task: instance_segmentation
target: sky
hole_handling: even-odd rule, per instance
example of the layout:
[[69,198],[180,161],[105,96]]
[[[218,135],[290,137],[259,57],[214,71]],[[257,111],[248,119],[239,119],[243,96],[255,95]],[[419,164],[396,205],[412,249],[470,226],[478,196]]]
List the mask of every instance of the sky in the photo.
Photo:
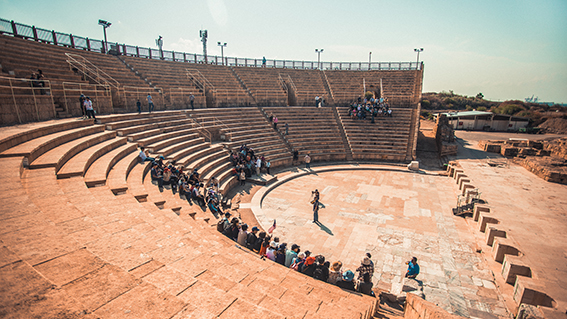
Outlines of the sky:
[[155,38],[163,35],[164,49],[194,53],[203,53],[198,30],[208,29],[208,55],[221,55],[217,42],[226,42],[225,56],[237,57],[317,61],[316,49],[324,49],[320,60],[331,62],[368,62],[370,51],[372,62],[416,62],[415,48],[423,48],[420,58],[425,64],[423,92],[453,91],[463,95],[475,95],[480,92],[488,99],[498,101],[525,98],[534,95],[547,102],[567,103],[567,0],[469,0],[388,1],[376,0],[355,1],[315,0],[304,1],[234,0],[189,0],[183,1],[161,0],[114,1],[104,0],[89,1],[79,0],[0,0],[0,18],[48,29],[95,39],[103,39],[102,27],[98,25],[98,19],[105,19],[113,24],[107,31],[108,41],[155,48]]

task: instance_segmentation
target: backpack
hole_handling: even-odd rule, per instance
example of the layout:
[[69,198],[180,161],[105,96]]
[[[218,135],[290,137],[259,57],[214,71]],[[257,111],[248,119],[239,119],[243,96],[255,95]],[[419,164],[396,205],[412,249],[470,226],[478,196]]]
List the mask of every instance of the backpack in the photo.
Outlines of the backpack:
[[323,271],[321,267],[323,266],[319,265],[317,265],[313,273],[313,277],[314,279],[323,280]]
[[224,219],[221,219],[217,224],[217,231],[223,233],[224,231],[224,226],[225,222]]
[[304,260],[298,260],[295,264],[291,266],[291,268],[297,271],[302,272],[302,269],[304,265]]

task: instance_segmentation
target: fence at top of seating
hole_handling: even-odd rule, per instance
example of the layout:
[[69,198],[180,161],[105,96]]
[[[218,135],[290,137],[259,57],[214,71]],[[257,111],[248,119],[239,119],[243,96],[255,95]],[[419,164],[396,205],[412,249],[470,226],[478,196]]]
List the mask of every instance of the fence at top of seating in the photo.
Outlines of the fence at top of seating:
[[284,68],[303,69],[342,70],[362,71],[375,70],[421,70],[424,63],[410,62],[324,62],[308,61],[278,60],[266,59],[265,66],[263,59],[250,58],[222,57],[211,55],[206,56],[201,54],[170,51],[108,42],[106,44],[102,41],[35,27],[0,18],[0,34],[7,34],[46,43],[90,51],[103,53],[107,52],[111,54],[180,62],[206,64],[248,67]]

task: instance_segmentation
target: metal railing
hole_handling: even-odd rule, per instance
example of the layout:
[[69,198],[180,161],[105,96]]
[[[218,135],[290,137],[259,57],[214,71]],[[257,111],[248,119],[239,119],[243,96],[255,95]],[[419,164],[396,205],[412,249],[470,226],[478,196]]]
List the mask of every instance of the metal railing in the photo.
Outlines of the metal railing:
[[381,70],[421,70],[424,62],[328,62],[304,61],[286,60],[266,59],[265,66],[262,58],[250,58],[224,57],[224,62],[221,56],[209,55],[205,56],[201,54],[170,51],[165,50],[161,52],[157,49],[114,43],[104,43],[104,41],[91,39],[39,28],[3,19],[0,19],[0,34],[7,34],[27,39],[31,39],[41,42],[102,53],[108,52],[108,45],[114,54],[144,58],[191,63],[209,64],[231,66],[306,69],[319,69],[319,64],[323,70],[351,70],[358,71]]
[[208,130],[202,125],[194,118],[190,116],[188,118],[192,121],[193,125],[197,127],[198,132],[204,139],[210,143],[212,143],[212,135],[210,131]]
[[111,86],[117,89],[120,87],[120,83],[81,55],[66,53],[65,54],[67,57],[67,61],[73,71],[73,67],[74,68],[81,72],[84,76],[89,78],[94,81],[102,85],[106,85]]
[[69,107],[68,94],[75,98],[81,94],[94,96],[96,101],[100,96],[107,97],[110,103],[111,109],[113,109],[111,94],[111,88],[109,85],[93,84],[66,82],[62,83],[65,105],[65,110],[69,113]]
[[[14,109],[19,123],[23,123],[22,116],[22,112],[16,96],[20,90],[23,94],[21,95],[31,95],[33,98],[35,109],[35,114],[38,121],[41,121],[38,105],[38,95],[43,96],[49,96],[50,102],[53,112],[53,117],[56,117],[56,113],[51,86],[51,82],[48,80],[26,79],[22,78],[0,77],[0,89],[10,89],[10,95],[14,105]],[[23,113],[29,113],[28,111]]]

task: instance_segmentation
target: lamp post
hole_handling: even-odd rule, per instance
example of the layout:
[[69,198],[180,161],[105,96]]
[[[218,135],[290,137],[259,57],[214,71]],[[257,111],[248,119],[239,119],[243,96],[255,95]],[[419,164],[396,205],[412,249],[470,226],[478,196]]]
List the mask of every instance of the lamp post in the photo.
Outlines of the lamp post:
[[221,50],[222,65],[226,64],[225,63],[224,58],[224,54],[223,50],[227,45],[227,43],[222,44],[221,42],[217,42],[218,46],[220,46]]
[[99,19],[97,23],[103,27],[104,39],[104,53],[107,53],[107,38],[106,29],[111,26],[111,23],[105,20]]
[[417,61],[416,70],[420,69],[419,68],[419,56],[420,52],[421,52],[425,49],[421,48],[418,48],[420,49],[415,48],[414,51],[417,52]]
[[315,51],[318,55],[318,61],[317,68],[320,69],[321,69],[320,62],[320,54],[325,50],[323,49],[315,49]]
[[372,52],[369,52],[369,68],[368,68],[370,71],[371,67],[371,58]]

